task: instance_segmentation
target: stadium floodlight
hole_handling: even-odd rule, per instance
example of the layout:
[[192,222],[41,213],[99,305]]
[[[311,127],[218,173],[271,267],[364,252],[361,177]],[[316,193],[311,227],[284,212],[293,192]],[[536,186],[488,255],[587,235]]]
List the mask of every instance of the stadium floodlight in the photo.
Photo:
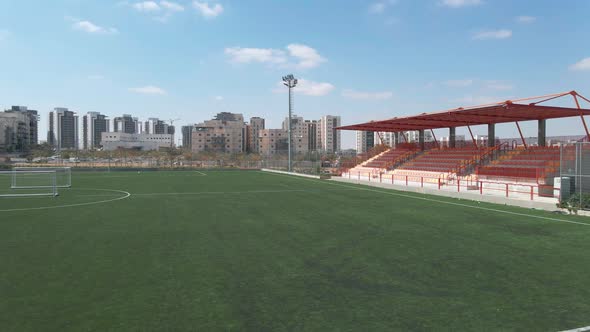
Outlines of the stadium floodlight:
[[290,74],[282,77],[284,86],[288,87],[289,96],[288,125],[288,171],[291,172],[292,170],[292,136],[291,138],[292,132],[292,126],[291,122],[292,114],[292,89],[297,85],[298,81],[292,74]]

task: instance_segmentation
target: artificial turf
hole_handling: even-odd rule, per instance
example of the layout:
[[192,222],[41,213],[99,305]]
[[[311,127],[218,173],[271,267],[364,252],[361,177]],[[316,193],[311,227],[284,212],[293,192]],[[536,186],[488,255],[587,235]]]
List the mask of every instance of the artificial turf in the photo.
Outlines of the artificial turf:
[[[422,196],[373,188],[250,171],[207,171],[202,174],[191,172],[144,172],[74,173],[71,190],[62,190],[58,198],[0,198],[0,331],[306,331],[477,330],[554,331],[590,325],[590,227],[449,204],[453,199],[428,196],[442,202],[419,200]],[[558,219],[588,222],[585,218],[554,215],[550,213],[461,201],[468,206],[486,207]],[[29,210],[25,209],[74,205],[70,207]]]

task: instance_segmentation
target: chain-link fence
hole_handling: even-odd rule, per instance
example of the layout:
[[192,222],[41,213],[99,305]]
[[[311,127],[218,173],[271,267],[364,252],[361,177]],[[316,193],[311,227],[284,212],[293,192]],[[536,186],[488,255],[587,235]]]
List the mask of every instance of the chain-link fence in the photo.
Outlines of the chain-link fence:
[[578,142],[573,144],[562,145],[560,148],[560,176],[555,182],[554,186],[560,189],[560,201],[564,208],[583,209],[590,209],[590,143],[586,142]]

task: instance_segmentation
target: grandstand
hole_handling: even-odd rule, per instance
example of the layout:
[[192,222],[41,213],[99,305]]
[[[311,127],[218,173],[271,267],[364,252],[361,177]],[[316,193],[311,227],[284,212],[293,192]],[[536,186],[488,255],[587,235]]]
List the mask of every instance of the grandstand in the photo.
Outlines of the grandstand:
[[543,181],[549,177],[556,176],[559,169],[560,159],[560,150],[557,145],[552,147],[532,147],[516,149],[508,152],[504,155],[493,161],[487,165],[483,165],[477,169],[477,174],[480,179],[504,180],[520,182],[534,182]]
[[[509,186],[514,186],[518,192],[524,183],[531,195],[541,195],[540,185],[552,196],[560,191],[553,190],[553,178],[559,175],[560,161],[573,159],[572,148],[565,147],[561,151],[559,146],[547,146],[546,131],[546,120],[570,117],[580,117],[586,134],[584,138],[590,141],[590,134],[583,115],[590,115],[590,110],[580,108],[580,100],[590,101],[576,92],[571,92],[541,96],[477,106],[458,108],[435,113],[423,113],[419,115],[379,121],[375,121],[337,128],[341,130],[352,130],[386,132],[402,133],[406,131],[419,131],[419,140],[409,154],[406,141],[403,149],[393,148],[357,166],[342,171],[342,176],[352,178],[364,179],[379,178],[381,182],[384,177],[394,183],[396,178],[405,180],[406,184],[410,182],[419,182],[422,187],[426,183],[436,183],[440,189],[446,185],[456,185],[461,190],[461,181],[470,189],[478,188],[482,194],[484,188],[505,188],[508,196]],[[521,145],[495,140],[495,124],[514,122],[521,136]],[[435,140],[434,144],[425,144],[424,139],[424,131],[433,129],[449,128],[449,143],[443,145]],[[519,124],[523,121],[537,121],[539,135],[535,146],[531,146],[524,137]],[[467,127],[474,145],[458,147],[455,138],[456,127]],[[488,139],[482,146],[476,140],[470,127],[475,125],[488,125]],[[546,106],[547,102],[568,96],[574,99],[576,107]]]

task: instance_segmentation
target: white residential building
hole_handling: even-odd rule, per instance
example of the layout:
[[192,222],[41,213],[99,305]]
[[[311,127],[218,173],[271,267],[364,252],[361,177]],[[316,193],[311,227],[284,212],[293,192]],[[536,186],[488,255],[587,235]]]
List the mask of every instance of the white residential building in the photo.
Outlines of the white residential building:
[[97,112],[89,112],[82,117],[82,149],[87,150],[96,149],[101,147],[102,133],[109,131],[109,121],[106,116],[101,114]]
[[372,131],[357,131],[356,134],[356,148],[357,154],[365,153],[369,151],[370,149],[374,147],[375,143],[375,133]]
[[103,132],[101,139],[104,150],[110,151],[120,149],[134,149],[143,151],[158,150],[161,148],[169,148],[173,146],[173,135],[167,134],[133,134],[118,132]]
[[79,145],[78,143],[79,139],[78,117],[75,112],[70,111],[66,108],[54,108],[54,110],[49,113],[49,120],[48,143],[56,148],[58,151],[63,150],[69,150],[78,149]]
[[341,125],[341,116],[336,116],[326,115],[321,118],[320,123],[320,144],[322,152],[331,153],[335,153],[341,151],[341,131],[335,129]]

